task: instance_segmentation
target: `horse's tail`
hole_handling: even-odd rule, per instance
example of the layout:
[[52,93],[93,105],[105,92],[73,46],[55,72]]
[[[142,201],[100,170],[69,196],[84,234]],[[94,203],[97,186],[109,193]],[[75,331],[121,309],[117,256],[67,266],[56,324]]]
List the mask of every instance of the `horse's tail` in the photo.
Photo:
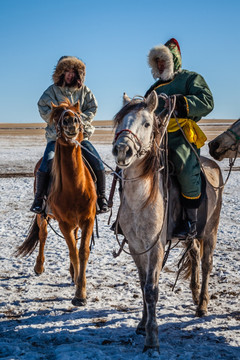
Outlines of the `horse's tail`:
[[39,241],[39,227],[37,221],[37,216],[35,216],[30,226],[27,237],[23,243],[17,249],[15,253],[16,256],[24,256],[32,254],[32,253],[36,247]]
[[[186,257],[183,263],[182,270],[182,276],[185,280],[189,278],[191,274],[192,270],[192,261],[195,259],[193,259],[196,255],[196,251],[190,249],[190,250],[187,252]],[[194,247],[199,247],[200,253],[200,259],[202,258],[203,252],[203,241],[201,240],[197,240],[197,241],[194,245]]]

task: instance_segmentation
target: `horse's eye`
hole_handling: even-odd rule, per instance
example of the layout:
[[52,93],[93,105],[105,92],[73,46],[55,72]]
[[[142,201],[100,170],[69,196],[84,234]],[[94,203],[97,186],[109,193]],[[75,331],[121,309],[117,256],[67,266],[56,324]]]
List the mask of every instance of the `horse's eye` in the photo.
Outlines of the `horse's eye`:
[[66,119],[63,120],[63,125],[66,126],[67,126],[68,123]]
[[150,125],[151,124],[147,122],[144,124],[145,128],[148,128]]
[[77,118],[74,118],[74,123],[76,124],[78,122]]

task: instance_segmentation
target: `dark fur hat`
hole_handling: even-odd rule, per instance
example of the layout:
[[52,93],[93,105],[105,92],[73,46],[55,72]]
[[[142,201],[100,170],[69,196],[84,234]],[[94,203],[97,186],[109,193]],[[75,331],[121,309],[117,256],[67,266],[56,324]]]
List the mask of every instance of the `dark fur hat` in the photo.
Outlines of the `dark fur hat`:
[[74,69],[78,75],[81,82],[81,84],[83,84],[85,79],[86,69],[85,65],[81,60],[76,57],[70,56],[62,56],[59,60],[54,70],[52,77],[54,84],[58,84],[62,76],[63,75],[64,75],[66,71],[70,69]]

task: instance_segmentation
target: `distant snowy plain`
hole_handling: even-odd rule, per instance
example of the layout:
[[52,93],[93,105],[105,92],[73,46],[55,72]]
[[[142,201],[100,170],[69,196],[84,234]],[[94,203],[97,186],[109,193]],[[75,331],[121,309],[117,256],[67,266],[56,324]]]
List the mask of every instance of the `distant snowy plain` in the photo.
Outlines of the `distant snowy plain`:
[[[88,301],[86,307],[76,308],[71,303],[74,293],[74,288],[69,275],[69,257],[66,243],[50,229],[45,250],[45,272],[40,276],[36,276],[33,269],[37,252],[26,258],[16,258],[13,254],[17,246],[23,242],[33,216],[29,211],[33,196],[33,177],[0,177],[0,197],[1,201],[0,222],[0,358],[11,360],[26,360],[43,359],[60,360],[93,359],[97,360],[148,359],[148,355],[143,353],[144,337],[134,333],[142,312],[142,297],[136,268],[131,257],[123,253],[116,260],[112,255],[112,250],[118,250],[117,243],[108,223],[109,214],[103,214],[98,217],[100,238],[95,238],[96,242],[91,252],[87,272],[87,281]],[[235,360],[240,359],[240,313],[239,309],[240,285],[240,171],[233,171],[224,190],[223,202],[213,269],[210,280],[210,299],[208,315],[203,318],[196,318],[188,281],[179,279],[173,292],[172,287],[175,281],[177,269],[177,261],[181,253],[180,247],[172,250],[166,265],[160,276],[157,315],[159,330],[160,354],[153,353],[151,357],[164,360],[224,359]],[[43,153],[44,145],[34,138],[28,139],[23,137],[13,142],[9,137],[0,138],[1,151],[0,158],[0,174],[9,173],[25,173],[32,172],[34,165]],[[102,157],[110,166],[114,167],[110,145],[95,144]],[[115,218],[119,201],[116,193],[111,223]],[[226,178],[228,161],[224,160],[220,165]],[[107,188],[109,194],[112,177],[108,172],[107,179]],[[206,146],[201,153],[209,156]],[[58,223],[52,223],[56,229]]]

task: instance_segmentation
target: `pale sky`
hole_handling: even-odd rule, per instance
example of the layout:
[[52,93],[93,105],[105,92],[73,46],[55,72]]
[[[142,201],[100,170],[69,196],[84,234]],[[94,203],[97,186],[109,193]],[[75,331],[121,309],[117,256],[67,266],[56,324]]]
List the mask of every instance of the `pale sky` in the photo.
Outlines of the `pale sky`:
[[240,117],[240,77],[238,68],[240,64],[240,32],[239,28],[240,0],[221,1],[215,0],[190,1],[132,0],[94,0],[90,1],[72,0],[0,0],[0,35],[1,55],[0,59],[1,79],[0,96],[1,102],[0,123],[9,122],[18,123],[43,121],[38,113],[37,102],[45,89],[52,84],[52,73],[59,58],[63,55],[78,56],[86,65],[86,84],[96,96],[99,107],[95,120],[111,120],[122,105],[122,95],[124,91],[130,96],[143,95],[154,81],[147,60],[148,52],[153,46],[164,43],[172,37],[176,38],[180,45],[183,61],[183,68],[200,73],[206,80],[214,96],[215,108],[207,117],[218,119],[236,119]]

